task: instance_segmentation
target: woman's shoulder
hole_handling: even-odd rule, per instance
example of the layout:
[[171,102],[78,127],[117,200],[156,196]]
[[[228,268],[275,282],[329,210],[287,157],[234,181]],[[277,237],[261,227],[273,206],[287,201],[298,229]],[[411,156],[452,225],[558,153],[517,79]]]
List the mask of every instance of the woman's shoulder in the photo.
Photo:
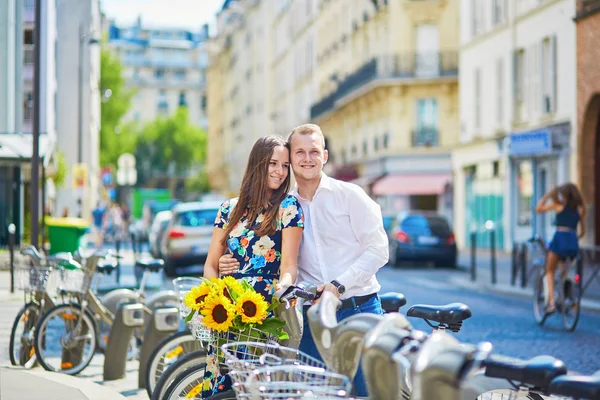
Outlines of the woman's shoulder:
[[298,199],[294,196],[290,194],[288,194],[281,202],[281,208],[285,209],[291,206],[301,207],[300,206]]

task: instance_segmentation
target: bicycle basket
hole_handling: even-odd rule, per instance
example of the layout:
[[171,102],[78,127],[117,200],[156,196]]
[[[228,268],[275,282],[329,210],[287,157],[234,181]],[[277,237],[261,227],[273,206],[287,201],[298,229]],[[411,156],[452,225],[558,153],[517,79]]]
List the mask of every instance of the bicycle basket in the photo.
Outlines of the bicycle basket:
[[180,317],[184,320],[191,311],[191,309],[184,304],[184,299],[186,294],[194,287],[198,286],[203,282],[201,278],[185,277],[181,277],[179,278],[173,279],[172,284],[173,282],[174,289],[179,299],[180,303]]
[[56,280],[52,272],[52,268],[50,267],[27,265],[15,265],[15,288],[27,291],[32,291],[45,292],[49,286],[52,286],[56,284]]
[[298,365],[284,365],[280,366],[260,368],[250,373],[245,385],[253,399],[279,399],[312,398],[325,399],[346,398],[350,397],[351,383],[348,377],[340,374],[329,372],[321,368]]
[[77,293],[86,294],[91,284],[92,276],[90,276],[80,269],[72,270],[64,268],[57,269],[60,277],[60,289],[69,292],[73,292]]
[[196,314],[195,314],[189,322],[188,321],[188,326],[193,336],[202,343],[210,342],[212,338],[211,331],[210,329],[206,328],[202,321],[202,317]]
[[269,366],[296,365],[308,366],[325,369],[326,367],[324,363],[296,349],[282,346],[277,343],[245,342],[233,342],[221,346],[221,350],[225,358],[230,371],[229,374],[232,380],[234,389],[239,397],[248,397],[249,393],[245,386],[245,382],[249,376],[250,372],[258,368]]
[[[210,343],[216,351],[217,362],[222,365],[226,364],[227,359],[222,349],[224,345],[230,345],[235,346],[235,344],[240,342],[267,343],[276,344],[278,340],[276,336],[265,333],[253,327],[249,329],[241,332],[233,330],[226,332],[211,331],[211,336]],[[230,347],[230,352],[233,352]]]

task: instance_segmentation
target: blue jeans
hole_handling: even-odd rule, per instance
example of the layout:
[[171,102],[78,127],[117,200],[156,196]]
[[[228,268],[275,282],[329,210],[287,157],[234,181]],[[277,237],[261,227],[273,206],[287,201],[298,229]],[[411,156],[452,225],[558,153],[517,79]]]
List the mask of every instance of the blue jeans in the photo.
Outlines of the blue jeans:
[[[384,314],[383,310],[381,306],[381,302],[378,296],[375,296],[356,308],[353,307],[340,309],[337,312],[337,320],[340,321],[354,315],[362,313]],[[303,327],[303,335],[299,346],[299,350],[317,359],[323,361],[314,342],[310,329],[306,313],[308,307],[303,307],[303,316],[304,322]],[[367,389],[361,366],[359,366],[353,384],[354,392],[356,396],[364,397],[368,396]]]

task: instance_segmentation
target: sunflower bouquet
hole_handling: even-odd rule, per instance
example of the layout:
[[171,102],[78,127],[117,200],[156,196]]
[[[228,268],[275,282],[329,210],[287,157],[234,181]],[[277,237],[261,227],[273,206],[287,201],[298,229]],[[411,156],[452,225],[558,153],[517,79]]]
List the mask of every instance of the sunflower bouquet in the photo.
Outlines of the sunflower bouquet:
[[189,322],[195,314],[201,316],[202,322],[207,328],[220,333],[226,332],[255,336],[257,331],[261,336],[266,337],[272,334],[280,340],[289,339],[283,328],[286,322],[278,318],[271,316],[271,312],[280,304],[275,297],[269,305],[262,295],[256,292],[253,287],[244,280],[239,281],[232,277],[204,279],[201,284],[193,288],[184,296],[184,304],[191,309],[185,321]]

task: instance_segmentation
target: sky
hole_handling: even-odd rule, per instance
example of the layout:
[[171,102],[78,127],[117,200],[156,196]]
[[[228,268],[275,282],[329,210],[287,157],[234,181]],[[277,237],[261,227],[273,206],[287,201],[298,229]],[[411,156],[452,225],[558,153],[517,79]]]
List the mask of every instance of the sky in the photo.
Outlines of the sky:
[[220,10],[224,0],[100,0],[102,10],[104,11],[108,18],[116,20],[119,25],[132,23],[136,21],[137,17],[141,15],[142,19],[142,24],[146,24],[158,27],[173,28],[181,27],[195,31],[199,31],[202,25],[206,23],[213,24],[215,19],[216,12]]

